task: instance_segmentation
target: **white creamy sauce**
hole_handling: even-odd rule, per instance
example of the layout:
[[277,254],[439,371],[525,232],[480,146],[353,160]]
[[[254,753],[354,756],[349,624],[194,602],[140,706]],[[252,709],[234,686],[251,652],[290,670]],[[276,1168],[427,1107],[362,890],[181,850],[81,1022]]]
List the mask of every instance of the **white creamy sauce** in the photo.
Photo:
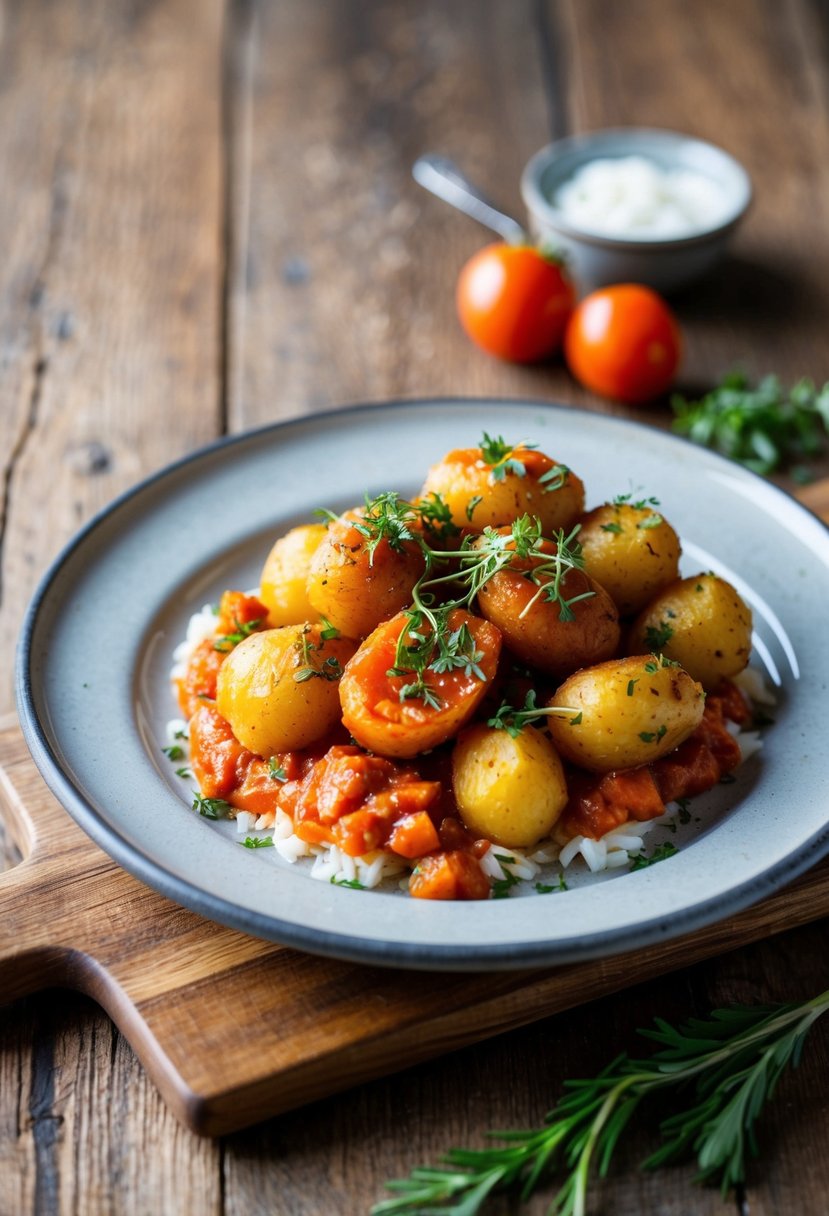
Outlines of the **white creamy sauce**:
[[639,156],[597,159],[586,164],[558,189],[553,200],[565,218],[576,227],[604,236],[640,239],[665,239],[685,237],[716,227],[727,218],[728,204],[721,187],[713,180],[700,173],[685,169],[663,169],[653,161]]

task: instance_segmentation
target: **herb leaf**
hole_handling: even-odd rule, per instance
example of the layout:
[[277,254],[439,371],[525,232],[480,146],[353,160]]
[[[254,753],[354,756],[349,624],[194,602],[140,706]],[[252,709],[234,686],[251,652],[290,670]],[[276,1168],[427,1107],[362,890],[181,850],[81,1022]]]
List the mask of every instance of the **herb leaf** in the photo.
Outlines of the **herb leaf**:
[[810,379],[801,379],[786,392],[776,375],[766,376],[753,388],[744,372],[731,371],[720,384],[699,400],[691,401],[680,395],[674,395],[670,402],[675,415],[673,429],[701,445],[713,448],[761,474],[768,474],[791,463],[814,458],[824,450],[829,429],[829,383],[818,390]]
[[223,799],[207,798],[202,796],[200,792],[194,791],[194,797],[191,809],[197,810],[201,816],[213,820],[225,819],[232,813],[233,809],[231,805]]
[[708,1019],[694,1019],[677,1028],[659,1019],[653,1029],[640,1032],[659,1048],[648,1059],[635,1059],[623,1053],[593,1078],[569,1081],[565,1092],[540,1128],[493,1134],[504,1142],[479,1149],[455,1148],[448,1152],[439,1166],[414,1169],[408,1178],[386,1184],[395,1196],[372,1207],[372,1216],[446,1212],[461,1216],[476,1216],[493,1191],[513,1190],[526,1201],[544,1179],[559,1171],[564,1181],[549,1209],[565,1216],[584,1216],[591,1170],[605,1176],[622,1133],[644,1098],[661,1089],[672,1094],[674,1112],[660,1124],[662,1144],[643,1164],[651,1170],[691,1153],[697,1157],[701,1180],[719,1180],[723,1192],[744,1181],[746,1147],[755,1145],[754,1125],[785,1069],[799,1060],[808,1032],[829,1007],[829,990],[802,1004],[715,1010]]

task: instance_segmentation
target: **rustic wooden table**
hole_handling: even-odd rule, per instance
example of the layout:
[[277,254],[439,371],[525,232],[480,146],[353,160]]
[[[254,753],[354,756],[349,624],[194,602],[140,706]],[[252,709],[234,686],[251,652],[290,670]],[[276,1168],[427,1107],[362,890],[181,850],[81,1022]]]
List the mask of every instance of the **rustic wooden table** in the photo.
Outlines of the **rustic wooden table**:
[[[720,142],[744,160],[756,183],[756,204],[722,273],[676,302],[687,337],[684,385],[706,385],[737,362],[753,373],[829,378],[829,216],[829,9],[817,0],[717,0],[539,1],[412,0],[168,0],[167,4],[21,0],[3,4],[0,39],[0,219],[5,239],[0,279],[0,402],[1,712],[12,708],[12,644],[34,582],[59,547],[89,515],[143,476],[220,434],[355,401],[442,394],[532,396],[624,414],[577,389],[560,366],[525,369],[495,363],[466,344],[453,315],[453,283],[460,264],[484,239],[482,232],[418,190],[408,172],[417,153],[432,149],[454,156],[507,206],[519,211],[517,182],[524,160],[550,138],[586,128],[634,123],[677,128]],[[361,1213],[382,1194],[382,1182],[498,1126],[527,1125],[542,1118],[565,1077],[594,1071],[656,1013],[675,1019],[722,1002],[797,999],[829,986],[824,926],[815,924],[213,1143],[178,1127],[119,1034],[91,1002],[62,992],[4,1008],[0,1030],[0,1213],[259,1213],[277,1216]],[[786,1080],[762,1127],[763,1154],[751,1171],[747,1200],[755,1216],[828,1211],[829,1035],[818,1029],[800,1070]],[[645,1176],[634,1169],[654,1128],[645,1123],[595,1201],[604,1213],[713,1213],[727,1210],[716,1193],[693,1188],[691,1167]],[[494,1214],[518,1210],[506,1200],[491,1204]]]

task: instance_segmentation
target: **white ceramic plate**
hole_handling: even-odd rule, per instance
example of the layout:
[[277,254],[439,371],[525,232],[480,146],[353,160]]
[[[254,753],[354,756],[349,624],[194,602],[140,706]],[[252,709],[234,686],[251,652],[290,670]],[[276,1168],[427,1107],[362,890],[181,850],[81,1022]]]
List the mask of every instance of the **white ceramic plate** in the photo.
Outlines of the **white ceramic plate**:
[[[450,969],[518,968],[603,955],[682,934],[733,913],[783,885],[829,851],[827,780],[829,757],[822,742],[829,657],[822,635],[829,601],[829,532],[786,494],[724,459],[661,433],[631,423],[530,402],[440,400],[355,408],[276,426],[225,441],[169,468],[119,500],[87,527],[56,561],[34,598],[21,639],[18,669],[19,706],[30,749],[53,791],[95,841],[135,876],[192,910],[241,930],[315,952],[384,965]],[[210,824],[189,810],[190,793],[161,752],[166,719],[177,715],[167,680],[172,651],[193,611],[228,587],[254,586],[271,540],[324,505],[339,510],[383,489],[416,492],[428,466],[453,447],[474,446],[483,430],[535,443],[584,477],[590,505],[634,487],[656,496],[683,539],[685,573],[711,568],[729,578],[753,606],[757,663],[777,687],[778,706],[762,752],[742,766],[736,783],[720,787],[692,803],[697,819],[672,837],[680,853],[654,867],[585,879],[564,894],[515,896],[499,901],[445,903],[414,900],[399,892],[346,890],[310,878],[307,870],[237,846],[231,824]]]

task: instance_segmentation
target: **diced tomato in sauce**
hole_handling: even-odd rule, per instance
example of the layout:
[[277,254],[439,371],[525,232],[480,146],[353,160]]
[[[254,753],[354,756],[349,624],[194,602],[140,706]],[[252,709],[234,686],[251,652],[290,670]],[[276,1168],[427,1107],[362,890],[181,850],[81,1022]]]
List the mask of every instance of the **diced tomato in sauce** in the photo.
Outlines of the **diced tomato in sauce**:
[[317,835],[318,826],[329,827],[332,840],[349,855],[358,856],[387,845],[396,851],[392,838],[398,823],[440,804],[440,782],[423,780],[414,768],[366,753],[354,745],[333,746],[307,775],[293,800],[291,810],[297,835],[309,840],[306,824],[313,824],[310,835]]
[[[261,815],[273,813],[292,786],[296,786],[319,757],[319,753],[289,752],[273,757],[274,764],[257,757],[238,742],[229,725],[212,705],[200,704],[190,723],[190,765],[203,796],[223,799],[238,809]],[[285,775],[285,781],[273,777],[273,769]]]
[[409,892],[413,897],[440,900],[477,900],[489,898],[491,889],[490,883],[473,854],[461,851],[441,851],[422,858],[413,871],[409,881]]
[[268,610],[257,598],[235,591],[226,591],[222,596],[216,620],[215,637],[206,639],[197,645],[188,663],[183,677],[176,681],[177,696],[183,715],[189,720],[205,702],[215,700],[218,672],[226,656],[241,637],[265,624]]
[[673,752],[648,766],[598,776],[575,771],[568,774],[569,800],[556,830],[560,840],[582,835],[596,839],[631,819],[642,821],[663,815],[666,802],[695,796],[711,788],[740,763],[741,755],[739,746],[726,727],[726,717],[739,723],[747,720],[750,712],[738,689],[727,681],[716,693],[708,696],[702,721],[692,735]]

